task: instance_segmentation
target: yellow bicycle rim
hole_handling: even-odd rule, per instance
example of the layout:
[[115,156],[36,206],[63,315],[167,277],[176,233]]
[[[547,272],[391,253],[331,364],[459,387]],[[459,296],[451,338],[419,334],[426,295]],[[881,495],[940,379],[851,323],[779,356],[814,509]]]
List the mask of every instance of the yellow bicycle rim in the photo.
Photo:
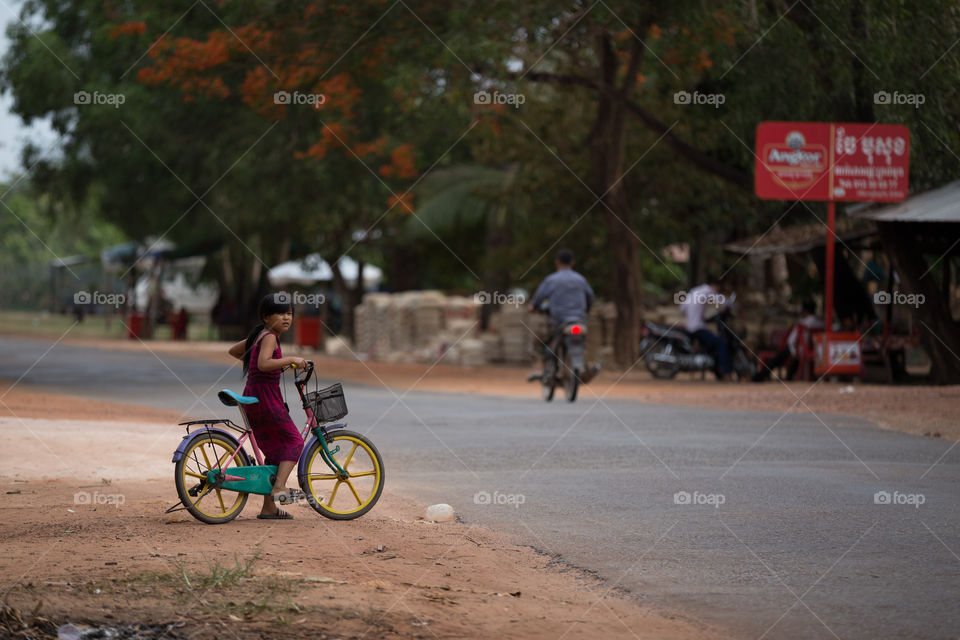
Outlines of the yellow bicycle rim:
[[320,447],[316,448],[307,465],[307,482],[309,494],[327,511],[341,515],[346,515],[363,509],[376,497],[382,474],[376,455],[366,443],[356,437],[339,435],[334,437],[328,441],[328,447],[332,450],[339,446],[341,450],[334,454],[334,458],[347,473],[349,478],[341,479],[331,471],[322,457]]

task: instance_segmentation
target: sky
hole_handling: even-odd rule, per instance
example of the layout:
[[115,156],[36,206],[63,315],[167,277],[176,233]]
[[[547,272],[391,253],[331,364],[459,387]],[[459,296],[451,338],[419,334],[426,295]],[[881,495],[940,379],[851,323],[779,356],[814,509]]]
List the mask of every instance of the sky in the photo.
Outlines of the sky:
[[[20,153],[25,144],[31,140],[47,151],[44,155],[50,155],[57,140],[57,136],[50,126],[49,121],[36,121],[29,127],[23,124],[22,120],[10,111],[14,99],[8,94],[1,94],[0,99],[0,181],[8,181],[11,175],[17,175],[23,172],[20,162]],[[19,0],[0,0],[0,23],[2,27],[0,34],[0,56],[5,55],[9,45],[6,31],[8,24],[17,22],[21,3]]]

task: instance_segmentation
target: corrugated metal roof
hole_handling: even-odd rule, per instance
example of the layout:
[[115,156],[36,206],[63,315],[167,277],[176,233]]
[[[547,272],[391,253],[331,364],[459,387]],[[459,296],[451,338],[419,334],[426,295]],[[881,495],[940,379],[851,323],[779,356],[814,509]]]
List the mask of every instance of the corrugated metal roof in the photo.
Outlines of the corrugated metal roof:
[[847,208],[847,213],[859,217],[884,222],[960,222],[960,179],[937,189],[912,196],[899,203],[888,205],[875,204],[857,205]]
[[[825,222],[815,222],[807,224],[773,228],[762,234],[736,240],[724,245],[724,249],[730,252],[763,257],[780,254],[800,253],[825,245],[828,232]],[[875,234],[877,229],[871,221],[845,216],[839,216],[836,221],[835,231],[836,237],[845,242]]]

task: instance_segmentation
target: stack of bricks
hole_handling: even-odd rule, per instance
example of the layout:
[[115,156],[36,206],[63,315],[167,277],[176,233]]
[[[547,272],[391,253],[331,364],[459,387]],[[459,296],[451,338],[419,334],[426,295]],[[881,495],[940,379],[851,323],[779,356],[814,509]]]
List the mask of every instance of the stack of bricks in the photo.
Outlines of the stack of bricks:
[[528,313],[524,308],[512,305],[506,305],[501,308],[499,315],[499,327],[504,361],[513,364],[528,364],[532,357],[532,342],[534,338],[531,332],[530,319],[532,314]]
[[[355,311],[357,352],[370,359],[407,362],[416,360],[430,362],[443,355],[447,348],[458,346],[448,359],[459,364],[461,348],[460,341],[476,338],[479,333],[479,305],[469,298],[459,297],[447,297],[437,291],[411,291],[394,294],[376,293],[367,294]],[[472,364],[479,364],[478,346],[471,343],[467,359]]]
[[387,316],[391,296],[388,294],[372,293],[365,296],[363,304],[356,307],[355,314],[356,351],[376,360],[377,355],[389,351],[390,345]]
[[445,327],[444,318],[444,307],[445,299],[442,293],[430,291],[421,293],[421,295],[408,299],[409,319],[412,331],[414,347],[421,348],[430,344]]

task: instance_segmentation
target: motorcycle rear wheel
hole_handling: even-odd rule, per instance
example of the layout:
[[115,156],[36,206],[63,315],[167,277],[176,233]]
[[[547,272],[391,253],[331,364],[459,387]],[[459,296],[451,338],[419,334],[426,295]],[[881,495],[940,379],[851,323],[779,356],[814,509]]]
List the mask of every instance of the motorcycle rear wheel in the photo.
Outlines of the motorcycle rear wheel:
[[671,364],[654,360],[654,356],[660,354],[668,354],[673,350],[671,345],[660,342],[649,349],[644,357],[645,366],[656,379],[671,379],[676,376],[680,368],[678,363]]

